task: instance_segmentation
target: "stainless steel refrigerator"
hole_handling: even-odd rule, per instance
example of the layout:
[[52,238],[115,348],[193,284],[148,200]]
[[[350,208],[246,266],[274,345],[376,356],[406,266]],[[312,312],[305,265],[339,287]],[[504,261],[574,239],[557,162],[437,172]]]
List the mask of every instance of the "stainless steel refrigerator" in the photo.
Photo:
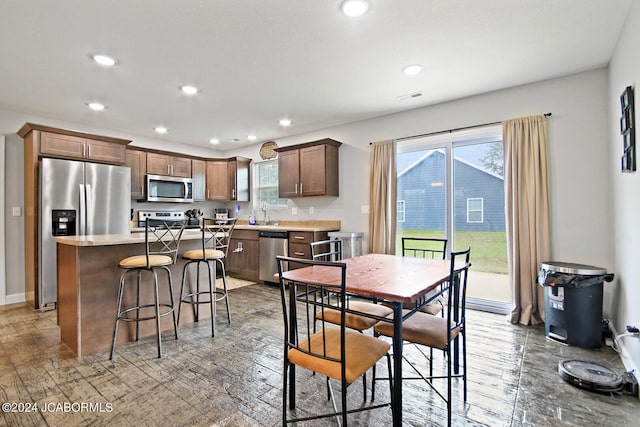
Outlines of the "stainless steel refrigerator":
[[38,302],[40,309],[57,301],[57,261],[55,236],[64,235],[82,235],[121,234],[130,232],[131,184],[130,176],[131,168],[92,163],[44,158],[41,163],[40,176],[39,274],[38,281]]

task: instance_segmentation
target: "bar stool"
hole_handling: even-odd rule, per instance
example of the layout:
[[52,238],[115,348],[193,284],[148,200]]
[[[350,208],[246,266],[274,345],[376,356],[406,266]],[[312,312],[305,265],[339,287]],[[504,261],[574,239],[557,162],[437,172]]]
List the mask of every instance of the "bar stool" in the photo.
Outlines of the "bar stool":
[[[109,360],[113,360],[119,321],[130,322],[136,322],[136,329],[135,340],[139,340],[139,322],[155,319],[157,340],[158,358],[162,357],[161,333],[160,318],[172,313],[175,337],[178,339],[176,318],[173,300],[173,288],[171,272],[168,267],[175,263],[180,242],[185,225],[185,220],[154,220],[148,219],[145,225],[145,254],[127,257],[119,262],[118,267],[124,270],[120,278],[118,294],[117,311]],[[140,299],[140,288],[142,281],[142,274],[146,271],[151,272],[153,277],[155,303],[141,304]],[[123,309],[122,304],[127,274],[137,272],[136,291],[136,304]],[[166,271],[168,280],[169,300],[160,304],[157,269]],[[141,311],[149,308],[154,308],[153,312],[147,316],[141,317]],[[160,307],[167,308],[161,313]],[[135,311],[135,317],[131,316]]]
[[[183,268],[182,281],[180,293],[180,304],[178,310],[178,324],[180,319],[182,303],[191,304],[193,308],[194,321],[199,322],[199,304],[210,304],[211,315],[212,337],[215,336],[215,303],[224,299],[226,304],[228,322],[231,323],[230,307],[224,261],[227,255],[231,237],[238,218],[216,219],[202,218],[202,229],[201,248],[185,251],[181,257],[187,261]],[[195,290],[189,289],[185,292],[186,275],[188,267],[195,263],[196,267],[196,277]],[[208,289],[200,289],[200,268],[201,262],[207,266],[208,276]],[[217,276],[217,265],[220,265],[223,290],[216,290],[215,281]]]

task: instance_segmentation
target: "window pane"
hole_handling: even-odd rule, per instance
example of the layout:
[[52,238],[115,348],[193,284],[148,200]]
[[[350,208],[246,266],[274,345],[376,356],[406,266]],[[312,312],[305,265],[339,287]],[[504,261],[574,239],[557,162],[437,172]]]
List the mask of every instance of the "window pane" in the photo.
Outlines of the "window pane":
[[257,202],[257,206],[261,206],[265,203],[269,206],[287,206],[288,200],[284,199],[278,197],[278,160],[271,160],[263,162],[256,163]]
[[401,253],[401,237],[446,238],[446,188],[445,184],[446,168],[444,150],[421,150],[397,154],[397,199],[403,202],[403,221],[398,220],[396,237],[396,253]]

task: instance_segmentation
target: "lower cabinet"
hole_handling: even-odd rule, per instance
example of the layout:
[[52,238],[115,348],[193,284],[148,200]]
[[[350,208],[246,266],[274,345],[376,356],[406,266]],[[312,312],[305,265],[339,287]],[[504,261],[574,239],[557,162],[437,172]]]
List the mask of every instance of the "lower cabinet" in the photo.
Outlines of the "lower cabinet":
[[[289,236],[289,256],[291,257],[305,259],[312,259],[311,248],[310,244],[315,241],[325,240],[329,237],[327,232],[290,231]],[[304,267],[304,265],[293,263],[289,263],[289,269],[294,269]]]
[[259,273],[259,250],[258,231],[248,230],[234,230],[227,255],[225,266],[226,270],[229,275],[243,280],[258,281]]

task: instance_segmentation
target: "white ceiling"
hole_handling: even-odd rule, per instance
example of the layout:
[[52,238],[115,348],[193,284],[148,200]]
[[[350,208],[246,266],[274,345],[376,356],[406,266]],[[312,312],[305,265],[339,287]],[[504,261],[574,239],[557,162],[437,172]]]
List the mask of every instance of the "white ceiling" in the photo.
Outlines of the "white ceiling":
[[[359,19],[349,18],[339,13],[340,0],[192,0],[170,1],[146,0],[0,0],[0,108],[145,136],[223,150],[333,126],[549,78],[607,66],[632,0],[370,0],[370,11]],[[89,58],[94,53],[106,53],[118,59],[119,65],[109,69],[100,67]],[[421,63],[425,70],[418,76],[404,76],[401,68],[412,63]],[[194,97],[186,97],[177,88],[184,84],[196,85],[202,91]],[[99,101],[108,107],[102,112],[89,111],[85,103]],[[281,128],[277,121],[286,116],[294,122],[289,128]],[[152,129],[161,124],[170,130],[160,138]],[[422,91],[423,96],[402,101],[399,96]],[[223,142],[214,148],[207,142],[214,136]],[[257,141],[247,141],[248,134],[257,134]]]

